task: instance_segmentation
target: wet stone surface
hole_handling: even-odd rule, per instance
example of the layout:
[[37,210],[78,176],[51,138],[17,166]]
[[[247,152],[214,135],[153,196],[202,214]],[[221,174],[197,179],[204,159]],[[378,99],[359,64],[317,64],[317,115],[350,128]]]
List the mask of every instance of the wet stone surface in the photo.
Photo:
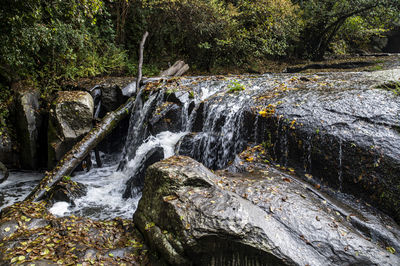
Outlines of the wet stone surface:
[[253,162],[242,162],[252,168],[251,173],[231,174],[220,172],[221,176],[216,176],[200,164],[187,157],[172,157],[154,165],[149,168],[142,199],[133,219],[153,249],[157,249],[170,264],[183,265],[195,258],[201,264],[224,265],[248,260],[261,265],[277,265],[281,264],[298,265],[336,265],[340,264],[387,265],[398,265],[400,258],[390,252],[394,247],[385,245],[389,242],[397,247],[399,243],[399,228],[394,222],[382,223],[383,233],[387,242],[379,242],[364,233],[352,224],[350,220],[359,218],[357,213],[345,216],[335,204],[292,176],[267,166],[257,169]]

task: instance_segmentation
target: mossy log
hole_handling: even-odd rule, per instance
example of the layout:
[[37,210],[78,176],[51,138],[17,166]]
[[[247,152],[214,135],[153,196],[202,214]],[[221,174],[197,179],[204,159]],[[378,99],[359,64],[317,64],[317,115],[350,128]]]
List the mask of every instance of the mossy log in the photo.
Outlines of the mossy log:
[[73,171],[89,153],[93,149],[118,125],[118,123],[130,113],[136,99],[132,96],[127,102],[114,111],[109,113],[79,142],[67,153],[63,157],[52,171],[47,173],[41,181],[25,199],[25,201],[40,201],[52,188],[56,184],[65,176],[69,176]]

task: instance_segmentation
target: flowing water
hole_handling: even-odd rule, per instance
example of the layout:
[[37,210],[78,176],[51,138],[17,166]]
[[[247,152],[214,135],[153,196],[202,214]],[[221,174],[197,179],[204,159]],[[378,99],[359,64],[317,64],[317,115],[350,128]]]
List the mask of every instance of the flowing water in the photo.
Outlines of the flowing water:
[[[130,198],[123,197],[127,182],[132,178],[148,153],[153,149],[159,147],[163,149],[164,158],[174,155],[177,149],[177,144],[192,133],[189,155],[201,162],[206,166],[213,169],[220,169],[225,167],[234,159],[235,155],[243,150],[248,143],[259,139],[257,128],[260,126],[257,119],[249,126],[245,126],[248,121],[246,114],[254,104],[255,98],[268,93],[275,93],[277,87],[289,88],[292,75],[287,74],[269,75],[241,77],[240,83],[244,85],[247,89],[239,93],[227,93],[233,83],[234,77],[228,77],[223,80],[191,78],[180,80],[179,86],[189,88],[188,93],[183,93],[178,97],[181,103],[181,119],[180,128],[171,131],[152,132],[148,125],[149,121],[166,99],[166,90],[161,90],[149,96],[143,107],[140,111],[132,113],[126,143],[123,152],[100,168],[94,168],[87,172],[75,173],[73,180],[84,184],[88,190],[86,195],[74,200],[74,205],[64,202],[55,203],[50,210],[53,214],[60,216],[75,214],[97,219],[107,219],[116,217],[131,218],[136,209],[140,196],[140,189],[136,197]],[[27,195],[40,178],[41,174],[23,173],[12,173],[8,181],[0,185],[0,206],[4,207],[22,199]],[[283,165],[288,164],[288,131],[282,127],[283,123],[278,115],[278,130],[280,137],[276,142],[273,149],[275,153],[283,155]],[[311,171],[311,156],[312,142],[310,136],[303,142],[306,151],[304,165],[306,171]],[[342,143],[340,143],[338,156],[339,164],[338,175],[341,184],[342,174]],[[325,83],[334,82],[331,76],[321,76]],[[125,90],[130,92],[135,90],[130,84]],[[343,80],[347,79],[339,74],[332,74]]]
[[[60,216],[73,214],[98,219],[106,219],[116,217],[131,218],[136,209],[141,193],[131,193],[138,196],[130,198],[123,197],[128,180],[133,177],[148,153],[154,148],[161,147],[164,153],[164,159],[175,154],[176,145],[187,133],[192,131],[196,116],[194,111],[189,114],[189,106],[192,101],[198,107],[201,103],[205,104],[203,115],[204,119],[199,134],[195,135],[192,154],[207,166],[213,168],[223,168],[234,155],[243,149],[244,145],[240,129],[244,119],[242,110],[250,99],[250,93],[245,93],[241,96],[232,95],[236,100],[221,102],[222,92],[226,91],[229,82],[217,82],[205,81],[192,88],[196,95],[192,100],[186,93],[179,98],[183,102],[182,112],[182,125],[178,132],[163,131],[153,136],[149,133],[148,122],[157,107],[163,104],[165,96],[163,91],[155,93],[149,97],[140,111],[132,114],[126,142],[122,156],[100,168],[94,168],[87,172],[76,173],[72,180],[85,185],[88,190],[85,196],[74,200],[74,205],[64,202],[56,202],[50,210],[54,214]],[[121,160],[126,162],[121,164]]]
[[9,176],[7,180],[0,184],[0,210],[17,202],[22,200],[30,193],[31,189],[35,187],[43,176],[43,173],[35,172],[17,172],[11,171]]

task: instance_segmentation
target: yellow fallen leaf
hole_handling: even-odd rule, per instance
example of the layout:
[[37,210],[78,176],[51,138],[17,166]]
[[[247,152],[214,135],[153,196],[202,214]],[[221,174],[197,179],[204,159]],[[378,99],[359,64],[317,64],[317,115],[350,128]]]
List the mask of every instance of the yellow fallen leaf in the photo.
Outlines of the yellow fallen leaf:
[[254,157],[250,157],[248,158],[245,159],[250,162],[254,160]]

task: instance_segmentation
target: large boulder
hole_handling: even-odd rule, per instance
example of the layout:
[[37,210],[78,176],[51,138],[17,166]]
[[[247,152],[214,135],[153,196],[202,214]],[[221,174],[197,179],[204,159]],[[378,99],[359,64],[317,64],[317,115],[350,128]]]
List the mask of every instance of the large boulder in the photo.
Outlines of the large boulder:
[[20,155],[19,153],[21,167],[24,169],[36,169],[38,165],[38,149],[39,131],[41,123],[41,118],[39,112],[39,99],[40,95],[39,91],[23,87],[20,83],[14,89],[16,92],[15,115],[15,124],[19,145]]
[[[350,208],[339,207],[327,198],[288,175],[280,173],[271,167],[250,173],[233,176],[217,176],[199,163],[188,157],[171,157],[148,167],[143,194],[134,217],[134,221],[150,246],[161,254],[166,261],[173,265],[319,265],[399,265],[400,258],[388,251],[399,248],[399,228],[395,223],[381,224],[375,220],[376,227],[369,227],[372,231],[359,229],[368,222],[364,216]],[[362,220],[359,228],[354,226],[353,220],[357,221]],[[380,242],[386,243],[381,247]]]
[[[189,86],[196,96],[204,92],[213,95],[204,99],[195,99],[196,105],[190,131],[198,133],[194,135],[187,135],[181,143],[181,154],[189,155],[210,168],[217,169],[225,168],[243,148],[248,143],[254,142],[262,144],[268,148],[269,161],[274,161],[282,165],[292,167],[306,176],[312,176],[314,181],[365,200],[389,214],[399,222],[400,218],[400,181],[399,177],[400,165],[400,107],[399,96],[379,85],[390,80],[398,81],[400,77],[400,68],[371,72],[344,72],[291,75],[287,74],[263,76],[239,77],[236,82],[240,82],[246,89],[237,94],[228,92],[232,82],[215,78],[211,81],[198,78],[181,86],[183,92]],[[386,62],[390,65],[399,63],[398,56],[396,62]],[[395,86],[387,86],[395,92]]]
[[79,141],[87,133],[91,130],[93,121],[93,115],[94,105],[92,96],[89,93],[81,91],[60,91],[58,94],[53,107],[50,112],[49,126],[48,131],[48,167],[51,168],[55,165],[57,161],[61,159],[63,155],[71,149],[73,145]]
[[400,133],[399,129],[400,121],[400,104],[398,96],[390,92],[376,89],[360,89],[320,91],[313,89],[305,89],[291,92],[274,100],[281,103],[276,108],[274,117],[259,117],[256,124],[256,129],[259,143],[265,142],[270,148],[270,153],[275,160],[284,165],[293,167],[319,178],[324,183],[337,190],[355,195],[372,203],[392,216],[399,222],[400,218]]

